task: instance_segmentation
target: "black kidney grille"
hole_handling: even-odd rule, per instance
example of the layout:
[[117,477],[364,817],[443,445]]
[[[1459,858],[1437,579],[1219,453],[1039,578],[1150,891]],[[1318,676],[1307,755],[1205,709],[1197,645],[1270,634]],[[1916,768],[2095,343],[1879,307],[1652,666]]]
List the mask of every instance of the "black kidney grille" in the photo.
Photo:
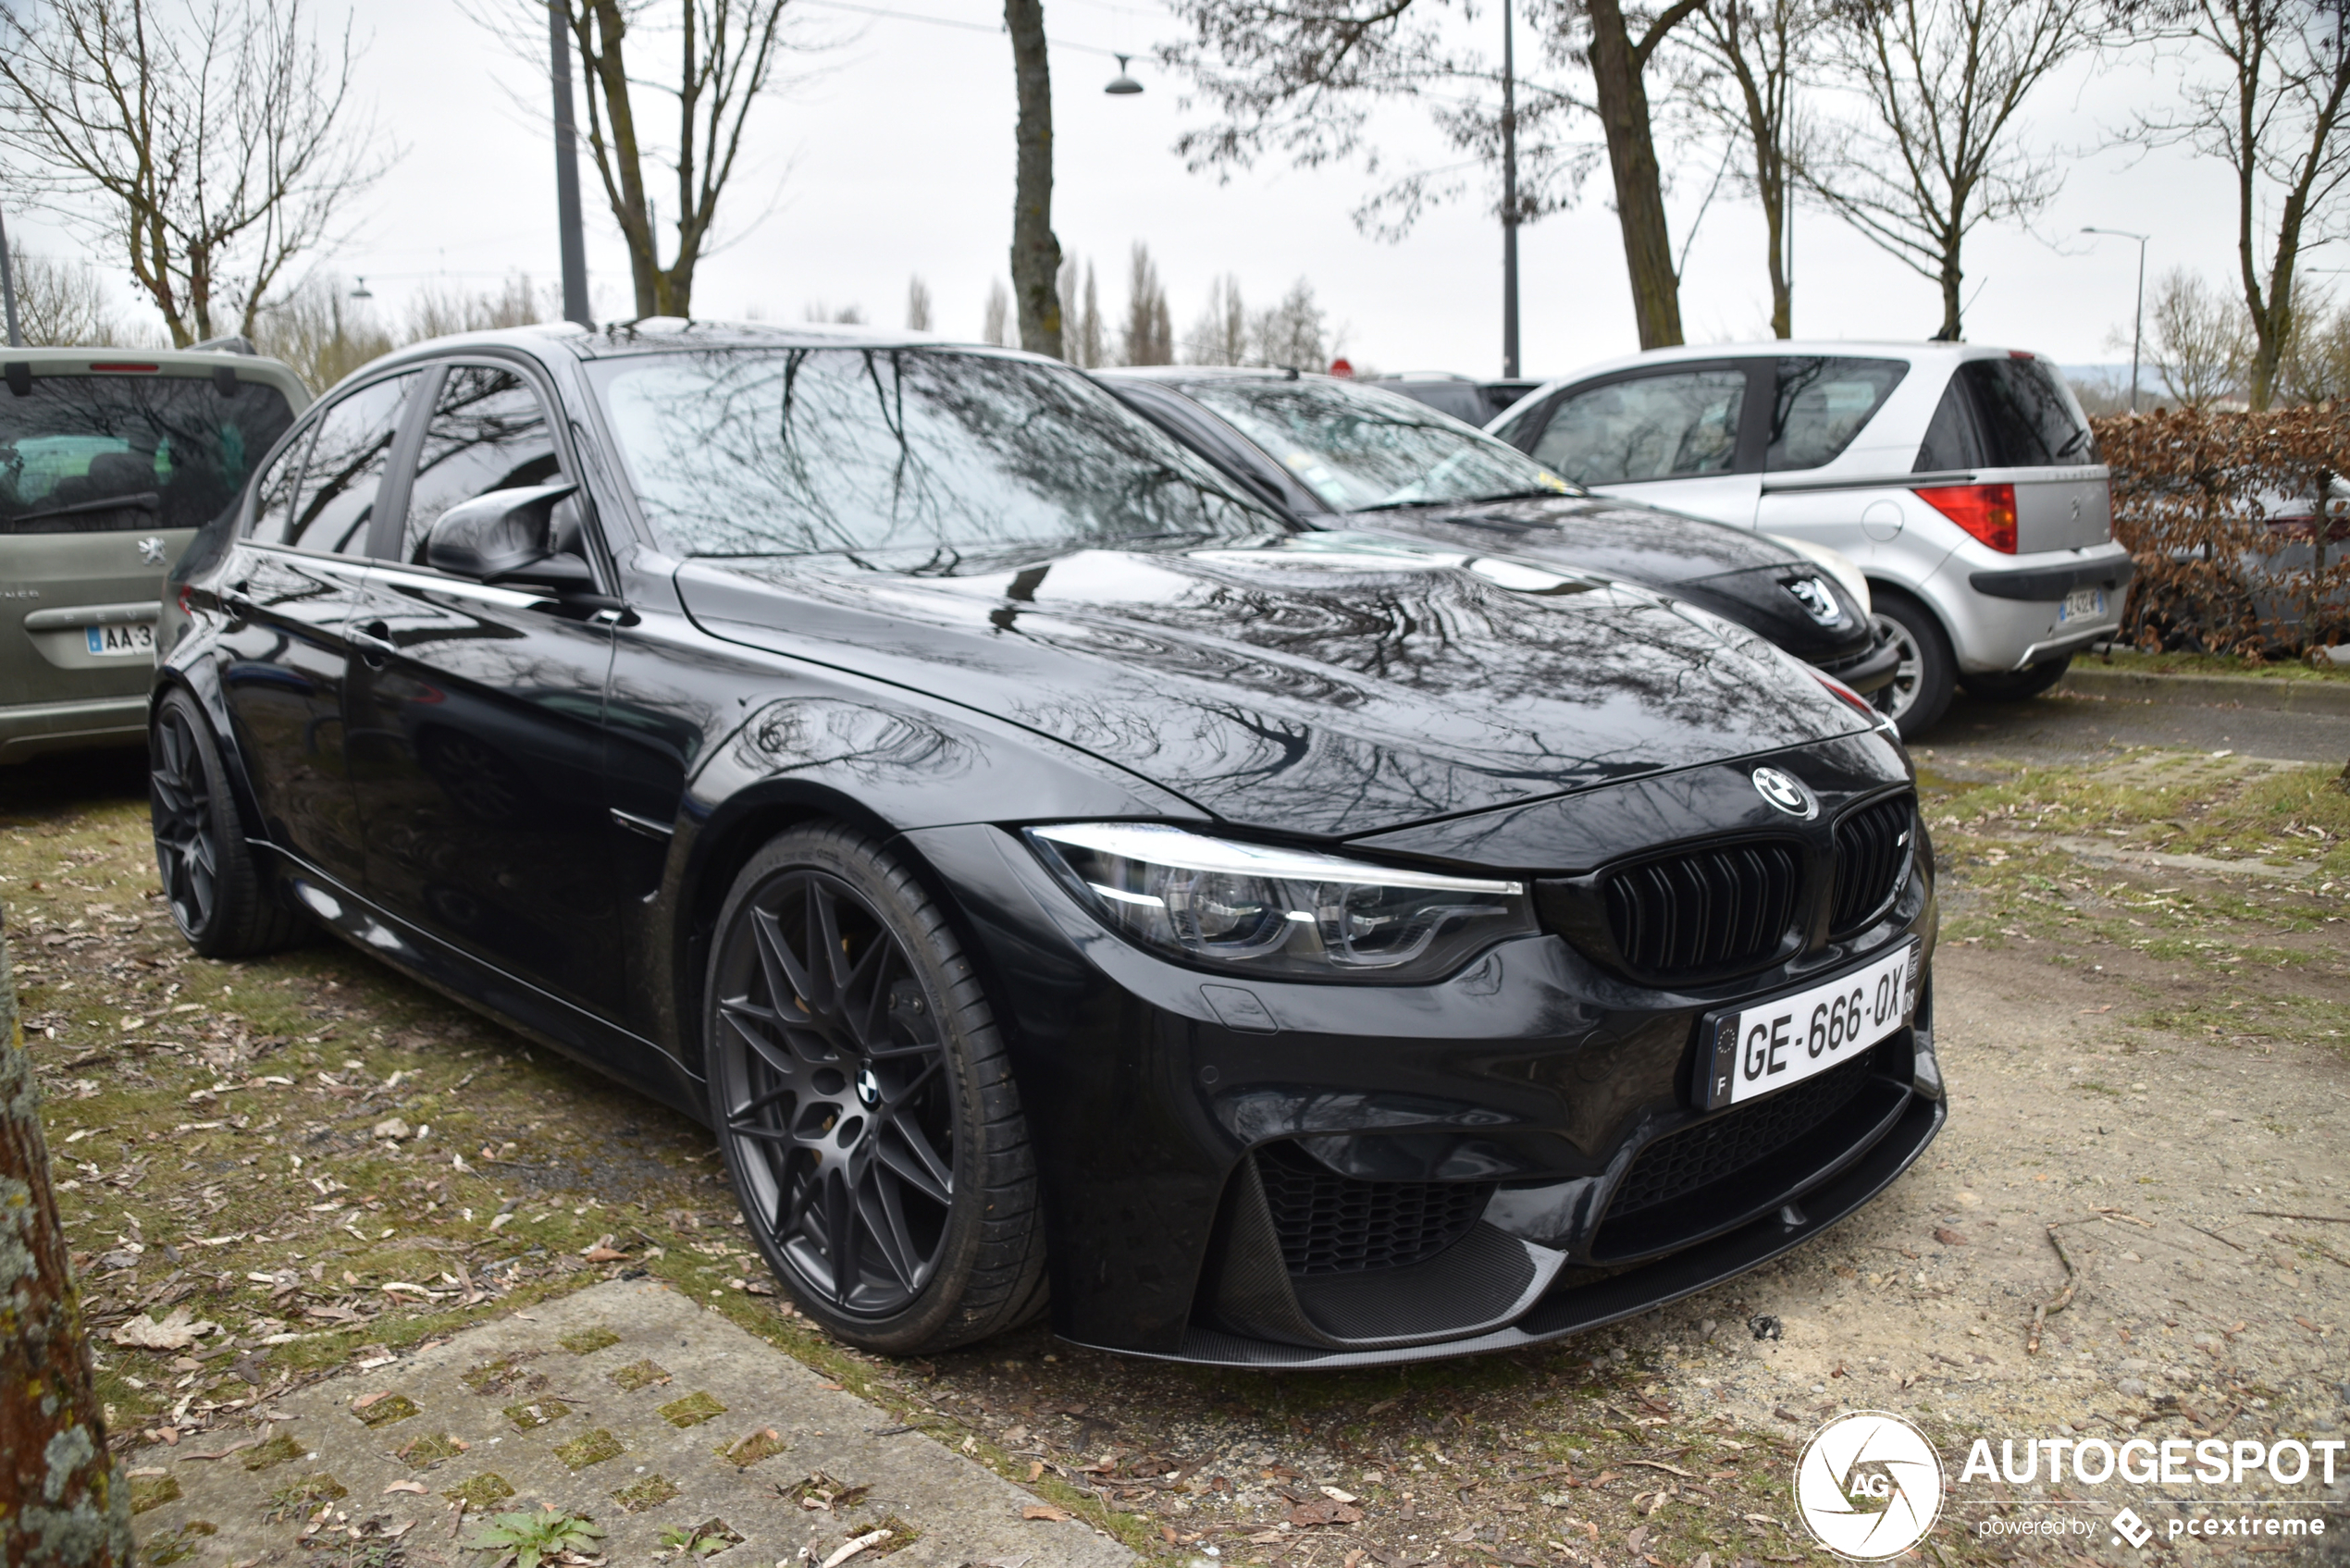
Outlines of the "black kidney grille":
[[1751,1105],[1732,1108],[1653,1142],[1638,1156],[1620,1185],[1607,1214],[1612,1220],[1671,1201],[1729,1176],[1787,1146],[1828,1119],[1861,1093],[1871,1068],[1865,1055]]
[[1908,862],[1914,822],[1914,799],[1906,794],[1862,808],[1843,820],[1835,829],[1836,868],[1831,933],[1840,935],[1861,925],[1895,894]]
[[1609,875],[1603,895],[1612,936],[1618,955],[1631,968],[1651,974],[1690,973],[1722,969],[1766,959],[1776,951],[1795,920],[1800,884],[1800,863],[1795,848],[1783,843],[1756,843],[1715,848],[1648,862]]
[[1276,1144],[1258,1151],[1257,1167],[1289,1273],[1294,1276],[1334,1274],[1396,1267],[1427,1261],[1462,1239],[1476,1224],[1494,1189],[1492,1183],[1381,1181],[1344,1177],[1293,1148]]

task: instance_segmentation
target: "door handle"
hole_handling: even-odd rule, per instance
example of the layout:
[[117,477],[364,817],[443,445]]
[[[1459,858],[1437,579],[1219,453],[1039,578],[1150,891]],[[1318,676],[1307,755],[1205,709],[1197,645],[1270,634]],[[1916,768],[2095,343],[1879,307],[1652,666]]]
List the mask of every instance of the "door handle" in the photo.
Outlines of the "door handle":
[[397,646],[389,639],[389,627],[379,619],[348,632],[347,640],[357,650],[363,661],[371,669],[380,669],[388,658],[399,651]]

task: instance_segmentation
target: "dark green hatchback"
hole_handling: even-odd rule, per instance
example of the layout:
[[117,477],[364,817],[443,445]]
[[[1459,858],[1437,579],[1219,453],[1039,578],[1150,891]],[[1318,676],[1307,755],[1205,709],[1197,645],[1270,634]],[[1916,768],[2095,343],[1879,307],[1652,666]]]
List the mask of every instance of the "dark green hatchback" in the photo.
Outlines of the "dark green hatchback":
[[0,349],[0,765],[54,750],[139,742],[143,736],[163,578],[199,526],[227,507],[311,397],[294,370],[276,360],[206,351],[115,351],[84,349]]

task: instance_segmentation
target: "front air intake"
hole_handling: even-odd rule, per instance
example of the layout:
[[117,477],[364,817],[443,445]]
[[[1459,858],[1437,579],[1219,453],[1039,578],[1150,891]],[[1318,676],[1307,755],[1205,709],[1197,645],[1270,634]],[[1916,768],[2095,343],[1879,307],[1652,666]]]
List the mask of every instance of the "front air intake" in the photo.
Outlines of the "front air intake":
[[1841,937],[1866,925],[1899,892],[1909,861],[1914,830],[1914,799],[1907,793],[1861,808],[1838,822],[1835,831],[1836,862],[1831,935]]
[[1396,1268],[1429,1260],[1460,1241],[1478,1222],[1494,1189],[1492,1183],[1369,1180],[1341,1175],[1294,1147],[1277,1143],[1261,1149],[1255,1158],[1287,1271],[1294,1278]]
[[1796,922],[1801,883],[1799,851],[1786,843],[1762,842],[1711,848],[1649,861],[1608,873],[1602,883],[1610,934],[1619,958],[1633,970],[1659,977],[1689,977],[1762,964],[1778,952]]

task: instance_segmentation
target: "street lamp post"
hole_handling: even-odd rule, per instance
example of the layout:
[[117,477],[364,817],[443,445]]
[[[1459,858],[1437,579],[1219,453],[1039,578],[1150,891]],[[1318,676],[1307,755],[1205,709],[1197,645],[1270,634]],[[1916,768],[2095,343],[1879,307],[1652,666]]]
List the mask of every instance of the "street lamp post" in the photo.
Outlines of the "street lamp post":
[[2084,226],[2081,232],[2133,239],[2139,246],[2136,305],[2134,326],[2130,410],[2134,414],[2138,408],[2140,363],[2142,340],[2146,249],[2149,236],[2114,229]]
[[1518,218],[1515,133],[1514,28],[1510,0],[1503,0],[1503,109],[1502,114],[1503,150],[1503,378],[1515,379],[1520,374],[1520,345],[1517,238]]
[[564,0],[550,0],[550,68],[555,140],[560,256],[564,319],[592,327],[584,250],[584,224],[576,154],[576,141],[568,31],[569,7]]

